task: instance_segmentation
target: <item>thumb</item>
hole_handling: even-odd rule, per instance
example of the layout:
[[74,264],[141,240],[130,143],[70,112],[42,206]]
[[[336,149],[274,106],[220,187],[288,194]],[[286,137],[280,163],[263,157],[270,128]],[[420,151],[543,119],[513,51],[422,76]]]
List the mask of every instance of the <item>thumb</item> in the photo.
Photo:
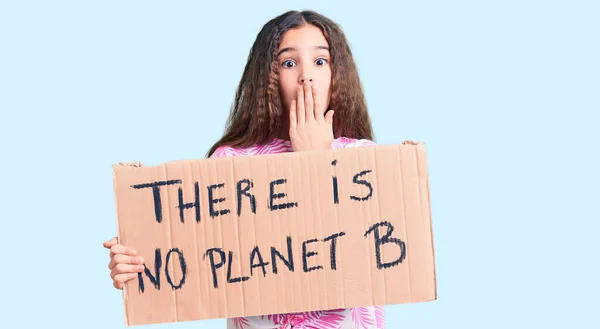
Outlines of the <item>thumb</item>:
[[332,110],[328,111],[325,115],[325,119],[326,123],[330,124],[330,126],[333,122],[333,118],[334,112],[335,111]]
[[111,240],[104,242],[103,241],[103,246],[108,249],[109,249],[114,245],[118,243],[118,241],[117,237],[113,237]]

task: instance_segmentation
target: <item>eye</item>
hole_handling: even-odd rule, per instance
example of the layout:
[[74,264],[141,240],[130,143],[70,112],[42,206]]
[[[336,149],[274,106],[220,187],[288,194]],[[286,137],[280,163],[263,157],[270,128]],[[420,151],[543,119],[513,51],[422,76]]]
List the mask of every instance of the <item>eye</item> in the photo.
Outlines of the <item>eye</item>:
[[287,60],[282,63],[282,66],[287,67],[291,67],[295,66],[295,62],[291,60]]
[[325,58],[320,58],[318,59],[317,59],[315,63],[318,65],[324,65],[329,61]]

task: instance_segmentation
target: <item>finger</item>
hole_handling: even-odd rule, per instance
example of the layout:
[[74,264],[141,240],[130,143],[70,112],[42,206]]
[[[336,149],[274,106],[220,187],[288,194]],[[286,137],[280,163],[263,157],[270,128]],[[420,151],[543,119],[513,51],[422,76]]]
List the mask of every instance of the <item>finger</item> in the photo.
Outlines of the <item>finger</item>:
[[297,115],[296,113],[298,125],[302,126],[305,122],[305,112],[304,95],[303,86],[299,86],[297,90],[297,103],[296,101]]
[[125,283],[132,279],[136,278],[137,277],[137,273],[127,273],[125,274],[120,274],[115,276],[114,281],[117,282],[124,284]]
[[290,130],[293,131],[295,130],[297,125],[296,108],[296,101],[294,100],[292,100],[289,111],[290,126]]
[[114,279],[116,275],[123,274],[142,272],[144,270],[144,266],[142,265],[121,264],[117,264],[111,271],[111,277]]
[[119,274],[114,277],[113,282],[114,287],[118,289],[122,289],[126,282],[127,282],[137,277],[137,273],[129,273],[125,274]]
[[308,81],[304,87],[304,93],[305,109],[306,121],[315,121],[314,104],[312,94],[312,84]]
[[115,244],[117,245],[113,245],[110,249],[110,258],[112,258],[117,254],[121,254],[133,256],[137,254],[136,250],[132,248],[126,247],[120,244]]
[[117,289],[122,290],[124,285],[124,284],[119,282],[113,281],[113,286]]
[[316,88],[312,88],[312,97],[314,106],[315,118],[318,121],[322,121],[324,118],[324,110],[318,100]]
[[132,256],[120,254],[117,254],[113,257],[112,257],[110,262],[108,266],[111,270],[118,264],[142,265],[144,262],[143,258],[138,256]]
[[109,249],[114,245],[118,243],[118,241],[117,237],[113,237],[111,240],[103,242],[103,246],[108,249]]
[[333,118],[334,112],[332,109],[325,114],[325,122],[330,125],[334,124],[333,123]]

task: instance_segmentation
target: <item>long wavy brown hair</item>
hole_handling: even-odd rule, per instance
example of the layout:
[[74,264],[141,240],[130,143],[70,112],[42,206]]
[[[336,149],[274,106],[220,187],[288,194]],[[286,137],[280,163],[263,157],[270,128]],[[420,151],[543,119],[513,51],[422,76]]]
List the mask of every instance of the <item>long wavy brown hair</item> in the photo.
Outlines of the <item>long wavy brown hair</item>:
[[283,35],[288,30],[310,24],[320,28],[329,44],[331,59],[330,63],[332,71],[330,106],[335,112],[333,123],[334,138],[343,137],[374,140],[369,115],[357,69],[349,45],[341,28],[330,19],[314,11],[289,11],[268,21],[260,31],[249,53],[248,60],[238,87],[223,137],[212,146],[207,154],[209,158],[219,146],[246,147],[267,142],[274,138],[282,128],[285,118],[279,91],[279,75],[276,55]]

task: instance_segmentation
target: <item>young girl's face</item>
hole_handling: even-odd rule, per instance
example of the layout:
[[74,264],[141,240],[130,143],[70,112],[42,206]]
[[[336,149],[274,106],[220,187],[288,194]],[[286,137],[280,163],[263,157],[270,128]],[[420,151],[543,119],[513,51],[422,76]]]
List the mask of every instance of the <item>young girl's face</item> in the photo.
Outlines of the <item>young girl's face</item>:
[[328,42],[319,28],[313,25],[307,24],[299,28],[289,30],[283,35],[280,45],[277,59],[279,67],[279,81],[282,104],[286,113],[289,109],[292,101],[297,99],[298,89],[299,86],[306,86],[307,83],[311,84],[315,94],[314,105],[320,107],[324,110],[328,107],[330,98],[331,73],[329,46]]

